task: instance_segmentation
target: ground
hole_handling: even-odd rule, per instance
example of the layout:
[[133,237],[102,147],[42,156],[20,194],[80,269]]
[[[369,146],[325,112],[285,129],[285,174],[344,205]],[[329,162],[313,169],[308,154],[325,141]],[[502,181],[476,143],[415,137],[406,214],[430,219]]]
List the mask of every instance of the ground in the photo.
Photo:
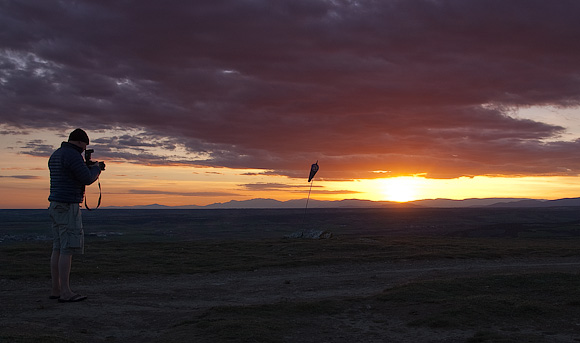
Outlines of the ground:
[[[134,276],[98,279],[75,279],[73,270],[72,283],[74,290],[89,297],[85,302],[63,304],[49,298],[49,279],[28,280],[0,279],[2,302],[0,313],[2,337],[23,342],[29,340],[61,341],[65,338],[72,342],[125,342],[214,341],[203,334],[203,322],[211,319],[212,309],[271,304],[277,306],[292,303],[345,299],[352,299],[348,310],[329,315],[311,314],[311,318],[302,318],[301,323],[311,323],[300,328],[290,324],[287,332],[278,336],[283,342],[477,342],[479,327],[443,328],[407,325],[413,316],[420,317],[430,310],[429,305],[417,304],[413,308],[392,304],[378,304],[372,297],[386,290],[418,280],[449,279],[495,273],[549,272],[559,271],[576,273],[580,266],[579,257],[537,257],[492,259],[446,259],[410,261],[342,263],[332,265],[266,268],[248,271],[229,271],[184,275]],[[540,332],[531,332],[535,328],[520,325],[516,328],[507,324],[502,328],[486,328],[492,330],[517,331],[519,337],[524,337],[530,331],[530,342],[569,342],[580,341],[580,331],[572,329],[580,323],[568,323],[565,327],[539,328]],[[221,338],[225,341],[265,341],[261,338],[241,337]]]
[[[50,227],[45,210],[0,210],[0,342],[194,342],[199,343],[232,342],[307,343],[397,342],[430,343],[561,343],[580,342],[580,212],[577,207],[534,209],[410,209],[325,209],[309,211],[307,217],[303,210],[102,210],[83,213],[87,237],[86,254],[73,259],[71,284],[75,292],[88,296],[87,301],[63,304],[49,298]],[[304,227],[332,233],[331,239],[286,238],[292,233],[304,231]]]

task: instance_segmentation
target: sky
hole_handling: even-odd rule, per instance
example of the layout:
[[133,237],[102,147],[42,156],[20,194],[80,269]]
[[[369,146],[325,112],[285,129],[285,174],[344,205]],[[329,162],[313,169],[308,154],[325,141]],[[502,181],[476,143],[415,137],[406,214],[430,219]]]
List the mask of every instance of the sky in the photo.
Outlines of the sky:
[[[90,135],[95,160],[105,161],[107,167],[100,178],[104,206],[159,204],[172,205],[195,205],[259,198],[285,200],[306,198],[312,185],[311,198],[323,200],[358,199],[403,201],[430,198],[520,197],[550,199],[580,196],[580,20],[580,2],[573,0],[359,0],[202,0],[196,1],[110,0],[10,1],[0,1],[0,194],[0,208],[43,208],[48,206],[49,178],[46,160],[74,128],[81,127]],[[320,168],[313,184],[307,182],[310,165],[318,160]],[[97,184],[87,187],[88,202],[95,204],[99,192]]]

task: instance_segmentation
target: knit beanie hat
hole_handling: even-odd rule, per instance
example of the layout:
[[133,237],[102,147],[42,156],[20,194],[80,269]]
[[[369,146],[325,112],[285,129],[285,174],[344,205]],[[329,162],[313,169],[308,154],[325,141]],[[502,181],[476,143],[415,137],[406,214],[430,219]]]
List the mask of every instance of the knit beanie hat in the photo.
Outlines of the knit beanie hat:
[[85,131],[79,128],[76,129],[70,133],[68,140],[69,141],[78,141],[85,142],[88,146],[89,142],[89,138]]

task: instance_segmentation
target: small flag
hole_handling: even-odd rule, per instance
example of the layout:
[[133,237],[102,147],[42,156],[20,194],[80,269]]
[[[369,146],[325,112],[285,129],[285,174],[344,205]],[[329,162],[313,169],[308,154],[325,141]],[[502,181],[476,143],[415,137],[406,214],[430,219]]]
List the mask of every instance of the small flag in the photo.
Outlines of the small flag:
[[318,161],[317,162],[311,165],[311,168],[308,180],[308,182],[312,182],[311,181],[314,177],[318,170],[319,170]]

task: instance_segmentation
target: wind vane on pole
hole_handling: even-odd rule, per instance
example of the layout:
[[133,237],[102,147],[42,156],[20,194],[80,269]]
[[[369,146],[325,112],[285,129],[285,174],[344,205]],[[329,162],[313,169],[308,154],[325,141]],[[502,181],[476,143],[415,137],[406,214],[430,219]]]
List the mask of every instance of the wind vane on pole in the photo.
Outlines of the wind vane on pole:
[[309,183],[311,183],[309,190],[308,196],[306,204],[305,213],[307,209],[310,196],[313,183],[312,181],[315,175],[319,169],[318,161],[317,159],[316,163],[312,164],[308,180]]
[[308,180],[308,182],[312,182],[311,181],[314,177],[318,170],[319,170],[318,161],[317,162],[311,165],[311,168]]

